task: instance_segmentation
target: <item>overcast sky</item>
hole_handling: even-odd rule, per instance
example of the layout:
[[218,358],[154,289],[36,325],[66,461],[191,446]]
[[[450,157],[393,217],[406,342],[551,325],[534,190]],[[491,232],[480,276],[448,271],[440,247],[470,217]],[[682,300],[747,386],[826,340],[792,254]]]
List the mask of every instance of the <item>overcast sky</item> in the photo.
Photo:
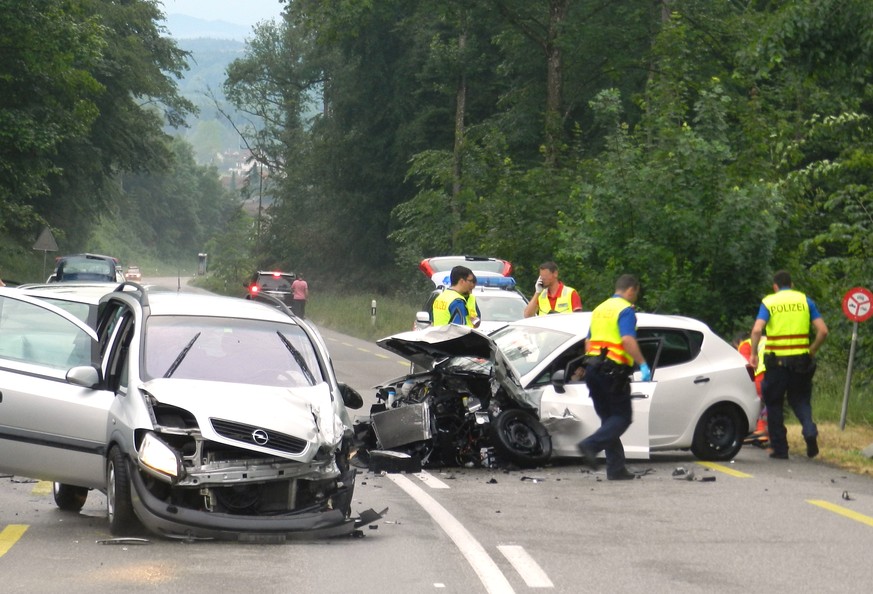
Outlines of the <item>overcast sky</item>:
[[206,20],[219,20],[250,27],[261,21],[278,18],[281,14],[285,4],[277,0],[162,0],[165,14],[181,14]]

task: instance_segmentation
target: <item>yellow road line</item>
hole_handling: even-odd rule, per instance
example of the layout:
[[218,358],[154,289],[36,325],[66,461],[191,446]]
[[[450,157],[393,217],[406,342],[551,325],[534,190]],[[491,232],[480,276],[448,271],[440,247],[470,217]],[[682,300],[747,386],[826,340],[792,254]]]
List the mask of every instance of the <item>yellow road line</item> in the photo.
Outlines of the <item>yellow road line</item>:
[[28,528],[28,525],[13,524],[8,526],[0,532],[0,557],[2,557],[21,537]]
[[822,500],[807,500],[807,502],[827,510],[867,525],[873,527],[873,517],[867,516],[853,511],[838,505],[833,504]]
[[741,478],[753,478],[753,475],[752,475],[736,470],[724,465],[710,462],[696,462],[700,465],[715,471],[721,472],[734,477]]
[[32,494],[37,495],[42,495],[51,494],[53,490],[53,483],[49,481],[38,481],[32,490]]

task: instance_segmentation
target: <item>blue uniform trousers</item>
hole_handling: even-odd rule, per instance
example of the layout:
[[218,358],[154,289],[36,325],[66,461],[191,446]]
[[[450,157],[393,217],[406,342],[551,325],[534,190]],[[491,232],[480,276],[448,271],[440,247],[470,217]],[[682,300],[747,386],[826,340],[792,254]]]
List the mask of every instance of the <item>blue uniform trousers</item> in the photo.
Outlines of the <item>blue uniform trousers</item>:
[[595,452],[604,451],[606,456],[606,469],[607,477],[618,475],[625,471],[625,452],[620,438],[632,422],[630,379],[631,368],[607,362],[597,362],[587,366],[585,379],[596,413],[601,421],[601,426],[597,431],[581,442],[582,446]]

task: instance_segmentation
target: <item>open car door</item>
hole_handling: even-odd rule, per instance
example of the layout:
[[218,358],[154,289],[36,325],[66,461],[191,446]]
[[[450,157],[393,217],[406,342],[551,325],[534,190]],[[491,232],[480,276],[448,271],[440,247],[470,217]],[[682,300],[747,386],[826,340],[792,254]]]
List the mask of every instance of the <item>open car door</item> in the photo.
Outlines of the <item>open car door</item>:
[[[562,375],[543,391],[539,409],[541,421],[551,435],[553,456],[560,457],[580,457],[576,444],[595,432],[602,424],[595,411],[585,380],[567,381],[563,379],[571,377],[571,371],[580,364],[582,356],[569,362]],[[661,351],[662,341],[659,337],[638,340],[645,353],[651,353],[649,363],[652,370],[652,382],[631,381],[632,423],[621,439],[627,459],[648,459],[650,450],[649,416],[651,403],[657,384],[655,374]],[[639,378],[639,372],[634,372],[634,378]]]

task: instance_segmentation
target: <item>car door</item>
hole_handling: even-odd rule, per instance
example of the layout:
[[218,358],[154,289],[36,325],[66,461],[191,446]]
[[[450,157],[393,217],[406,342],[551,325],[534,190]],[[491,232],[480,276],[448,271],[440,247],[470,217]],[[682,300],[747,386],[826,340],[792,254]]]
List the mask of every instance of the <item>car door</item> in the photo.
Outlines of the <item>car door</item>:
[[656,327],[637,328],[638,339],[645,358],[651,362],[655,357],[654,340],[660,340],[657,367],[652,376],[659,386],[658,393],[651,403],[650,432],[652,448],[666,447],[676,442],[677,438],[693,430],[693,421],[698,418],[707,404],[714,377],[712,370],[701,350],[703,337],[699,332],[680,328]]
[[[596,431],[600,426],[600,420],[594,410],[587,386],[583,381],[574,382],[570,381],[563,385],[563,392],[558,392],[555,386],[551,384],[544,386],[540,402],[540,419],[552,438],[553,457],[578,457],[579,453],[576,444]],[[650,405],[656,390],[657,382],[635,382],[631,383],[633,418],[631,425],[621,438],[627,459],[649,459],[649,417]]]
[[101,487],[104,483],[104,454],[109,410],[114,398],[111,392],[74,385],[66,379],[68,370],[73,367],[91,364],[100,358],[96,333],[79,319],[59,308],[14,290],[0,290],[0,471],[87,487]]

